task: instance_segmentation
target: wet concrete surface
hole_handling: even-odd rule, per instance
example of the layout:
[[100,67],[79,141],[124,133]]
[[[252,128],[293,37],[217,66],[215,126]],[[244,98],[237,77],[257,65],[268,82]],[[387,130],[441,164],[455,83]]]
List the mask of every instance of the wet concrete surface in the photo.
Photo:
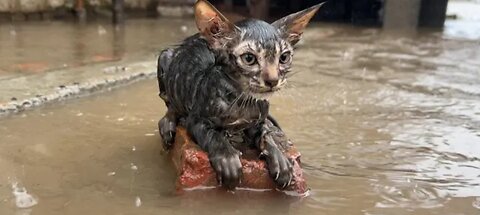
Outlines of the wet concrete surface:
[[175,171],[167,156],[162,152],[156,122],[165,112],[164,103],[157,97],[157,86],[155,80],[146,80],[109,92],[48,105],[0,118],[0,214],[180,214],[184,213],[207,214],[405,214],[480,214],[480,108],[480,42],[455,30],[459,23],[449,22],[443,32],[422,31],[403,36],[395,35],[376,29],[320,24],[313,25],[305,34],[305,41],[296,52],[294,62],[296,73],[289,82],[289,86],[272,99],[272,112],[302,154],[302,160],[311,195],[302,199],[288,197],[280,193],[239,191],[232,193],[215,190],[190,191],[179,195],[175,191]]

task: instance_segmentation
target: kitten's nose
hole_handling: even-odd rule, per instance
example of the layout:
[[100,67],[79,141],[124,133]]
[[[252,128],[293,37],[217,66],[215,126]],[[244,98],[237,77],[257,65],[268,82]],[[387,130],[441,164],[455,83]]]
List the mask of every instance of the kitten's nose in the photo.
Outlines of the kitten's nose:
[[265,80],[265,85],[270,88],[272,88],[276,86],[277,86],[277,85],[279,81],[279,79],[273,79],[269,80]]

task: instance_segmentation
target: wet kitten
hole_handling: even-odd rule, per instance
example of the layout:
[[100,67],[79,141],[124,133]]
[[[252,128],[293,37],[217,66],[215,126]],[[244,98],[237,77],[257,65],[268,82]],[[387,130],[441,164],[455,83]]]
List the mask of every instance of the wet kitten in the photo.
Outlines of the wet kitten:
[[167,149],[173,144],[177,124],[183,125],[199,146],[208,153],[212,166],[217,173],[219,181],[230,190],[238,185],[242,175],[239,151],[232,146],[233,137],[240,137],[244,144],[249,144],[260,149],[265,157],[271,175],[279,187],[283,188],[289,185],[293,176],[291,163],[273,141],[259,141],[263,139],[269,139],[269,126],[278,125],[269,114],[269,106],[268,97],[286,85],[286,76],[291,70],[293,51],[292,46],[298,42],[306,25],[320,7],[320,4],[285,17],[271,24],[258,20],[250,19],[234,24],[228,21],[224,16],[205,0],[198,0],[195,6],[195,18],[199,33],[188,38],[176,48],[162,51],[158,64],[158,79],[160,90],[160,96],[165,102],[168,108],[166,115],[159,122],[160,133]]

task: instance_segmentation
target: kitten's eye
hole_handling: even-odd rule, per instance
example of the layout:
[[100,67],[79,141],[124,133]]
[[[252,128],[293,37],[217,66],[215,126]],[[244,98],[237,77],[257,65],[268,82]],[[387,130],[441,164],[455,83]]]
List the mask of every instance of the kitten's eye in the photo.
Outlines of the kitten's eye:
[[279,59],[280,61],[280,63],[285,64],[290,62],[291,58],[291,54],[290,52],[286,52],[282,54]]
[[246,53],[246,54],[241,55],[241,58],[243,62],[247,65],[254,65],[257,61],[256,57],[254,57],[256,56],[250,53]]

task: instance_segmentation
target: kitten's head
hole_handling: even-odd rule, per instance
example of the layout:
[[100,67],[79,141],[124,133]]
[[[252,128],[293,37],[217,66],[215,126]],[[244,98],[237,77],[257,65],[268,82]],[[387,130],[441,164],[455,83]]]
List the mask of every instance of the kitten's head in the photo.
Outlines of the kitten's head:
[[281,89],[286,83],[286,74],[290,72],[293,54],[293,46],[299,41],[304,29],[321,5],[316,5],[299,12],[289,15],[270,24],[260,20],[248,19],[235,24],[232,23],[210,4],[205,0],[198,0],[195,6],[195,15],[196,23],[202,37],[208,41],[210,47],[226,56],[228,60],[228,64],[232,67],[236,79],[245,91],[256,97],[263,97]]

